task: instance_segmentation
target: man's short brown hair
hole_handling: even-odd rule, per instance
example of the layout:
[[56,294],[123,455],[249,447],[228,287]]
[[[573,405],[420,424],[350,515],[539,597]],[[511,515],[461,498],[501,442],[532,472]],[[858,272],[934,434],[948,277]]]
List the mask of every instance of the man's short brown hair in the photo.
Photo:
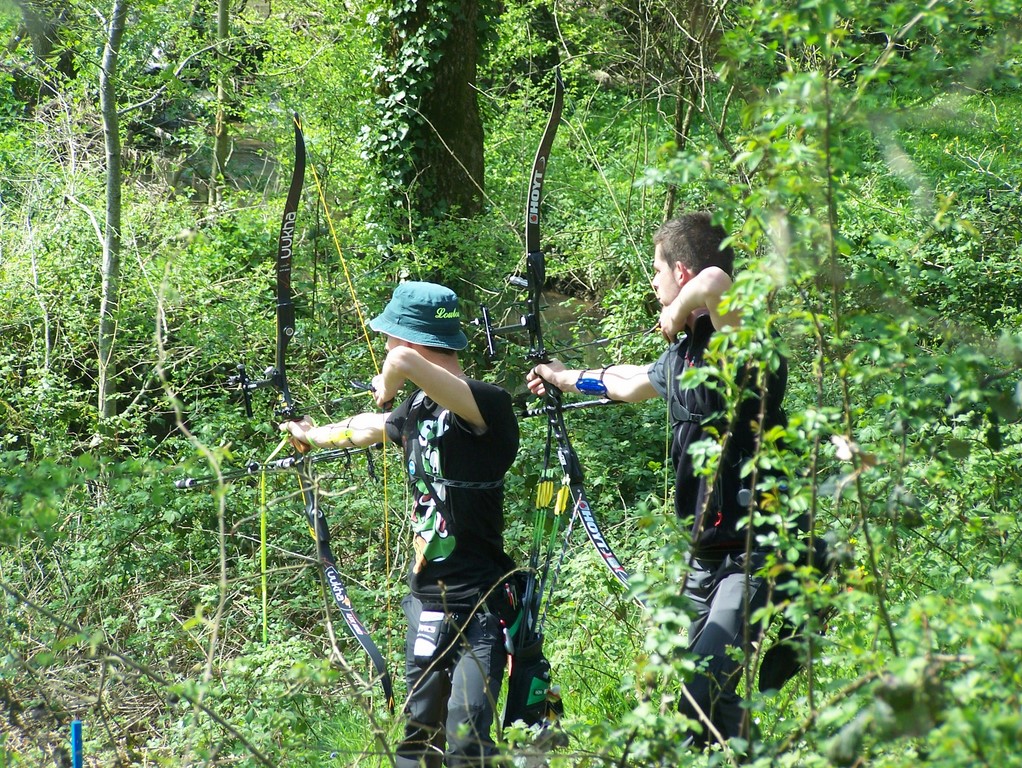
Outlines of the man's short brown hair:
[[664,223],[653,236],[653,244],[661,246],[661,255],[671,268],[678,263],[697,273],[710,266],[717,266],[731,276],[733,275],[734,252],[729,246],[722,248],[722,243],[728,235],[721,226],[713,224],[711,211],[701,211],[682,215]]

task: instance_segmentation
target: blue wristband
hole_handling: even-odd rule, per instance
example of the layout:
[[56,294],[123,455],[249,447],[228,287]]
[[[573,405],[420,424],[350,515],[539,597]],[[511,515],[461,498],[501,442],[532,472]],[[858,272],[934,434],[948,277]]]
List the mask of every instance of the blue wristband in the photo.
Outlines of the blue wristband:
[[589,378],[584,376],[585,372],[584,370],[577,380],[575,386],[579,392],[585,394],[607,396],[607,389],[603,379],[603,373],[602,371],[599,378]]

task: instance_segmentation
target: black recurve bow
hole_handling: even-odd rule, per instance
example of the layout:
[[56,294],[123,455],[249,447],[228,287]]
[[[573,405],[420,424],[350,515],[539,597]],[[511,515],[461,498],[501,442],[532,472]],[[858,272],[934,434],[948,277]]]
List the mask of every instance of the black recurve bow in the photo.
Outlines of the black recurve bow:
[[[269,386],[278,393],[277,413],[287,420],[301,418],[288,385],[286,369],[286,352],[295,332],[295,312],[291,279],[295,223],[304,180],[306,157],[304,137],[299,116],[294,115],[295,144],[295,165],[285,205],[278,242],[276,265],[276,346],[275,365],[266,370],[264,380],[252,381],[245,374],[244,366],[238,366],[238,374],[229,381],[242,389],[247,415],[252,416],[251,392]],[[284,460],[286,468],[292,469],[298,477],[307,523],[316,544],[317,554],[326,584],[350,632],[368,655],[379,678],[390,710],[394,708],[393,686],[384,658],[355,610],[331,550],[329,527],[320,504],[319,488],[311,456],[297,454]]]
[[[570,535],[575,519],[579,520],[589,539],[614,577],[626,588],[630,588],[630,577],[603,534],[587,497],[582,466],[572,445],[564,417],[564,411],[573,407],[563,403],[562,391],[546,382],[542,407],[528,410],[527,415],[546,415],[547,434],[543,473],[537,487],[537,509],[555,503],[553,531],[548,535],[551,546],[558,531],[561,516],[570,501],[572,508],[564,538],[565,545]],[[546,278],[545,256],[541,248],[541,218],[543,187],[550,155],[563,107],[564,85],[558,73],[552,109],[534,160],[529,180],[525,214],[526,277],[510,277],[512,284],[527,291],[526,312],[518,324],[497,328],[491,326],[488,312],[484,307],[481,323],[485,330],[489,355],[495,355],[495,336],[524,331],[529,335],[528,359],[534,363],[550,362],[550,356],[544,342],[541,323],[542,293]],[[557,576],[549,573],[550,555],[541,566],[539,553],[544,535],[537,525],[529,563],[530,574],[522,600],[526,613],[527,629],[539,634],[542,630],[543,619],[540,614],[544,596],[553,591]],[[553,490],[556,471],[551,462],[552,447],[555,443],[562,488],[555,494]],[[605,398],[578,405],[585,406],[612,402]],[[644,606],[644,601],[636,596],[637,601]]]

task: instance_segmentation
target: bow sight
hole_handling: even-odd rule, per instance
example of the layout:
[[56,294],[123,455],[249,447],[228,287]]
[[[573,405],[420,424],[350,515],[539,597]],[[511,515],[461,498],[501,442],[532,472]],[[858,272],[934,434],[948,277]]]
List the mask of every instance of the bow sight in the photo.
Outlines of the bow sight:
[[[229,388],[241,390],[246,414],[249,418],[253,417],[251,393],[261,388],[271,388],[279,392],[286,384],[281,373],[273,366],[268,367],[263,374],[266,378],[259,380],[252,380],[247,375],[245,364],[238,364],[236,368],[237,374],[228,377],[226,383]],[[288,419],[291,415],[282,405],[278,410],[281,415]]]
[[[530,280],[513,274],[508,279],[508,283],[520,289],[529,291],[526,301],[526,314],[521,315],[518,323],[494,327],[489,310],[484,304],[480,308],[481,316],[470,322],[473,326],[482,327],[486,338],[487,356],[492,360],[498,356],[497,341],[498,337],[508,336],[525,332],[529,333],[531,338],[541,338],[540,321],[539,291],[534,293],[531,289]],[[535,359],[535,345],[531,345],[528,355],[528,359]],[[538,269],[543,270],[542,263]],[[539,277],[542,281],[542,270]],[[538,255],[542,260],[542,254]]]

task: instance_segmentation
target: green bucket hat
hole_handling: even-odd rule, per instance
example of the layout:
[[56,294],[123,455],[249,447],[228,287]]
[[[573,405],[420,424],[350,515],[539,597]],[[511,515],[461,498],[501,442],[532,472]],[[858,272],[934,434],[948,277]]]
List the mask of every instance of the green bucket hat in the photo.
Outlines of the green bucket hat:
[[373,330],[409,342],[426,346],[458,350],[464,349],[469,342],[461,329],[458,296],[449,289],[433,283],[412,281],[399,284],[382,313],[368,323]]

